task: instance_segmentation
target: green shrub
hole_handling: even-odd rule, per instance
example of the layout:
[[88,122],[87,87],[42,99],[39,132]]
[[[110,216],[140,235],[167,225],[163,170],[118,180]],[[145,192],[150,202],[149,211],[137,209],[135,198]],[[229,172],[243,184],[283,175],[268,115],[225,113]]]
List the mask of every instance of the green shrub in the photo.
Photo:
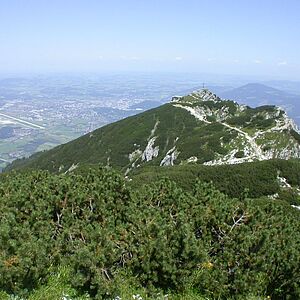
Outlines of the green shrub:
[[128,297],[131,293],[138,292],[146,299],[157,299],[168,292],[179,299],[185,295],[193,299],[204,297],[212,299],[246,299],[249,295],[277,299],[298,299],[300,295],[300,263],[299,259],[300,247],[300,213],[285,202],[266,199],[257,200],[233,199],[216,190],[210,183],[195,182],[191,191],[187,193],[170,180],[163,179],[135,190],[128,189],[122,177],[113,171],[105,168],[96,168],[85,171],[66,175],[55,175],[41,171],[8,174],[1,177],[0,188],[0,288],[3,296],[14,295],[30,300],[59,298],[64,293],[76,299],[113,299],[118,296]]

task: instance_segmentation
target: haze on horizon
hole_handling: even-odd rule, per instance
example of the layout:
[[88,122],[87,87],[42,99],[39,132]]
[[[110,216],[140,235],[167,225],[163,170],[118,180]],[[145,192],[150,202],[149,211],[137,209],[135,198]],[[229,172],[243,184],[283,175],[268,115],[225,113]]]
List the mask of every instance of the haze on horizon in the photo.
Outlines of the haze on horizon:
[[263,0],[243,1],[225,0],[221,1],[213,0],[208,1],[186,0],[147,0],[50,0],[11,0],[1,1],[0,18],[0,73],[69,72],[109,72],[113,71],[172,72],[199,72],[272,77],[280,79],[300,80],[300,20],[299,16],[300,0]]

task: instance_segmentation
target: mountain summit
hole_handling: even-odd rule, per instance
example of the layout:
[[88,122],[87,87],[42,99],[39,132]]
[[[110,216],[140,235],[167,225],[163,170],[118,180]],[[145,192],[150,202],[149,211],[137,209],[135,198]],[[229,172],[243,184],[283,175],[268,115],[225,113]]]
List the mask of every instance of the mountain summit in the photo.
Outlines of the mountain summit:
[[163,166],[194,163],[209,165],[232,164],[277,158],[283,159],[300,158],[300,135],[297,127],[281,108],[274,106],[263,106],[255,108],[239,104],[230,100],[223,100],[207,89],[202,89],[185,96],[174,96],[170,102],[159,107],[105,126],[75,140],[42,153],[38,153],[27,159],[14,161],[7,169],[29,167],[47,169],[58,172],[66,172],[84,163],[93,164],[107,164],[122,170],[127,174],[132,170],[146,164]]

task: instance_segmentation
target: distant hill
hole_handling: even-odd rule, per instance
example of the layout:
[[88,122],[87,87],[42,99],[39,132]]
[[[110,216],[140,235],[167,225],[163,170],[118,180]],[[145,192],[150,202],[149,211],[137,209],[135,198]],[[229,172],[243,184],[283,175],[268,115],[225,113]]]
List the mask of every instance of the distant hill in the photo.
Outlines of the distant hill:
[[272,87],[289,93],[297,95],[300,95],[300,81],[282,80],[270,80],[272,81],[268,81],[262,82],[262,83],[270,87]]
[[29,167],[46,169],[57,172],[65,172],[85,163],[111,165],[127,173],[143,165],[169,166],[179,164],[200,164],[211,165],[232,164],[278,158],[283,159],[300,158],[300,136],[294,123],[289,119],[284,111],[274,106],[265,106],[254,108],[238,104],[232,100],[224,101],[208,90],[204,89],[185,96],[174,97],[171,102],[156,108],[105,126],[75,140],[42,153],[38,153],[27,159],[14,161],[7,169]]
[[237,101],[240,103],[252,106],[271,105],[276,105],[281,107],[285,109],[289,116],[293,118],[300,127],[300,95],[295,95],[263,84],[257,83],[250,83],[243,86],[229,90],[225,91],[219,93],[220,97],[227,99],[232,99]]

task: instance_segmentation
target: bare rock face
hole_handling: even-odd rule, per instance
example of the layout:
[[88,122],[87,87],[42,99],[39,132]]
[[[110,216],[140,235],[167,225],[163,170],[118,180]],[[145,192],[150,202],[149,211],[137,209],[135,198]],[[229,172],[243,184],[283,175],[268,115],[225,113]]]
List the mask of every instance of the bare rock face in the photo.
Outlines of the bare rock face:
[[166,155],[160,163],[160,166],[173,166],[176,159],[179,154],[178,150],[177,152],[175,145],[173,148],[168,151]]
[[147,162],[152,160],[152,159],[157,157],[159,152],[159,146],[154,146],[154,145],[156,138],[157,137],[152,137],[148,142],[148,143],[142,155],[142,160]]
[[197,99],[202,99],[204,101],[219,101],[220,99],[214,93],[207,89],[203,89],[196,91],[191,94],[191,96],[196,98]]

